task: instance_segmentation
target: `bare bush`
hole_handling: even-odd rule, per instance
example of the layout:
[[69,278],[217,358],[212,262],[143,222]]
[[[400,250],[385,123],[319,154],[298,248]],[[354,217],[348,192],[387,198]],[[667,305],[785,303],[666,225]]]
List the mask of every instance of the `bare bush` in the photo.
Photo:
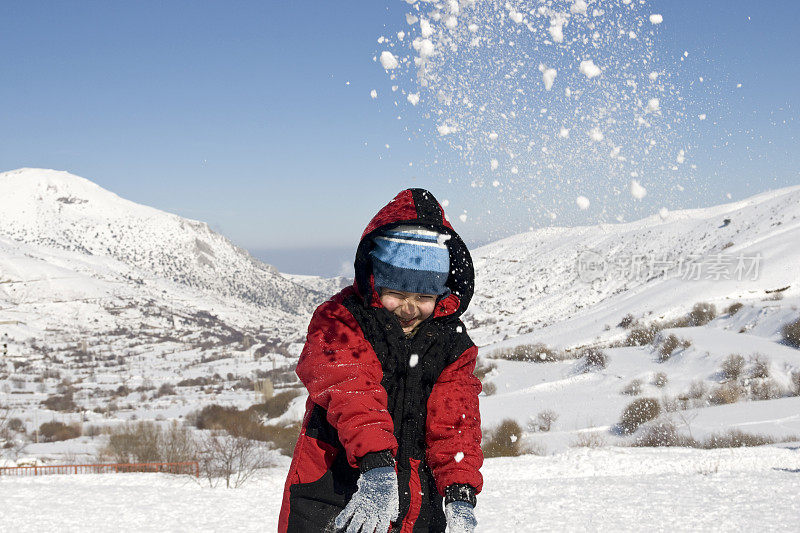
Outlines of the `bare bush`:
[[687,398],[690,399],[698,400],[704,397],[707,391],[707,387],[705,383],[701,380],[694,380],[690,385],[687,395]]
[[201,470],[211,486],[224,481],[226,488],[239,488],[260,470],[272,465],[269,452],[269,448],[265,443],[238,436],[233,436],[220,431],[213,431],[202,440],[200,456]]
[[774,379],[758,379],[750,383],[750,391],[751,397],[755,400],[769,400],[781,398],[784,394],[784,390]]
[[585,431],[578,434],[577,438],[571,443],[571,447],[599,448],[605,446],[606,442],[605,438],[601,433],[594,431]]
[[504,419],[498,426],[487,432],[487,435],[482,445],[484,456],[488,458],[497,457],[518,456],[522,454],[521,441],[522,429],[516,421],[509,419]]
[[703,326],[715,318],[716,318],[717,313],[715,305],[707,302],[695,303],[689,314],[689,319],[692,326]]
[[765,379],[770,377],[770,362],[768,358],[760,354],[754,354],[750,356],[751,367],[750,372],[750,377]]
[[706,439],[702,444],[702,447],[707,449],[722,448],[747,447],[760,446],[776,442],[772,437],[758,434],[749,434],[737,429],[731,429],[724,433],[720,434],[715,434]]
[[641,394],[642,390],[642,381],[639,379],[634,379],[626,385],[620,392],[625,395],[634,396]]
[[53,395],[44,400],[43,403],[44,407],[53,411],[68,412],[72,412],[77,410],[77,406],[73,399],[73,395],[71,391],[69,391],[61,395]]
[[662,342],[658,351],[660,362],[665,362],[672,356],[676,349],[680,348],[683,350],[691,346],[691,341],[684,339],[679,339],[675,334],[669,334]]
[[264,442],[272,442],[282,453],[291,456],[299,434],[300,424],[278,425],[265,425],[260,422],[260,417],[257,411],[252,407],[246,410],[242,411],[232,407],[224,407],[217,405],[211,405],[205,407],[197,416],[197,429],[224,430],[233,436],[239,436]]
[[498,350],[493,353],[492,357],[513,361],[536,362],[551,362],[560,361],[568,358],[565,354],[544,344],[539,343],[530,345],[519,345],[512,348],[507,348]]
[[608,364],[608,357],[606,353],[598,348],[591,347],[585,349],[581,352],[581,356],[583,359],[583,368],[585,372],[600,370],[606,368]]
[[542,432],[549,432],[551,428],[553,423],[558,420],[559,416],[555,411],[551,410],[545,410],[538,413],[536,419],[534,426],[534,430]]
[[176,395],[176,391],[175,386],[171,383],[163,383],[159,388],[155,396],[157,398],[165,396],[172,396]]
[[651,398],[640,398],[630,403],[624,410],[619,423],[619,427],[624,434],[629,434],[633,433],[643,424],[659,416],[661,410],[659,404],[658,400]]
[[675,425],[671,420],[658,420],[642,428],[639,435],[631,445],[637,447],[673,447],[677,446],[686,447],[693,447],[697,445],[696,441],[690,437],[684,436],[679,434]]
[[661,388],[665,387],[668,382],[668,378],[666,372],[658,372],[654,375],[652,383],[657,387]]
[[738,354],[730,354],[724,361],[721,369],[724,376],[729,380],[738,380],[741,375],[745,365],[745,358]]
[[708,399],[711,404],[716,405],[722,405],[735,403],[740,400],[744,393],[744,388],[736,382],[728,382],[714,388],[710,393]]
[[782,334],[784,342],[796,348],[800,348],[800,318],[796,320],[785,325],[782,329]]
[[626,329],[628,328],[635,323],[635,317],[631,314],[626,314],[621,320],[618,324],[617,327],[623,328]]
[[728,315],[732,316],[736,314],[740,310],[745,306],[740,302],[736,302],[727,307],[725,311]]
[[483,391],[486,396],[490,396],[496,393],[497,389],[497,387],[495,383],[491,382],[484,382],[482,388]]
[[661,324],[655,323],[637,326],[630,331],[623,343],[626,346],[643,346],[652,343],[658,333],[663,327]]
[[73,439],[78,437],[81,435],[81,431],[77,425],[69,425],[56,421],[42,423],[39,429],[39,437],[43,439],[46,442],[53,442]]

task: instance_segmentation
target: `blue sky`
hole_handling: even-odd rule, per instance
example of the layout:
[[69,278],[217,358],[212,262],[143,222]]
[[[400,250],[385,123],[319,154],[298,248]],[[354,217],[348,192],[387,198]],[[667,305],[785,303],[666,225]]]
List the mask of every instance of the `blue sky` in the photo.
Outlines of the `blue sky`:
[[[372,57],[382,49],[376,38],[409,29],[404,17],[410,7],[402,0],[332,2],[283,0],[262,2],[5,2],[0,10],[0,171],[27,166],[55,168],[79,174],[130,200],[205,221],[237,243],[267,258],[278,249],[327,249],[325,272],[340,269],[342,251],[351,248],[371,215],[403,187],[421,186],[450,201],[450,218],[469,242],[477,243],[547,223],[592,223],[606,216],[594,210],[579,213],[571,203],[554,222],[527,216],[510,191],[504,194],[468,186],[467,167],[438,140],[434,121],[424,116],[425,106],[394,105],[388,76]],[[625,214],[626,220],[655,213],[661,205],[673,208],[718,204],[766,190],[800,183],[797,110],[800,81],[798,22],[800,10],[796,2],[652,0],[643,10],[664,15],[657,37],[657,52],[671,62],[688,50],[679,79],[689,112],[708,112],[710,119],[691,132],[694,188],[681,195],[650,196]],[[312,256],[297,252],[291,270],[319,271]],[[459,221],[457,213],[496,212]],[[699,75],[707,80],[701,90],[692,80]]]

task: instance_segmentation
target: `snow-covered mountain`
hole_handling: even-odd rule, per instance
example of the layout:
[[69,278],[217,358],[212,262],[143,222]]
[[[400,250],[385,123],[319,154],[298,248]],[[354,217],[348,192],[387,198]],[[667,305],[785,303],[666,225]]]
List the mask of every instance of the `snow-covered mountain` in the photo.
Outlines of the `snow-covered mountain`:
[[91,358],[137,355],[151,360],[164,352],[186,352],[188,358],[218,356],[210,352],[191,354],[192,350],[222,350],[226,346],[248,351],[287,353],[288,346],[301,341],[311,312],[329,293],[338,280],[304,279],[302,284],[280,274],[276,269],[259,261],[202,223],[127,201],[81,177],[53,170],[22,169],[0,174],[0,322],[10,355],[32,362],[49,355],[59,361],[78,352]]
[[65,172],[39,169],[22,169],[0,174],[0,235],[25,243],[115,259],[134,269],[147,278],[165,279],[212,294],[251,303],[263,308],[273,308],[293,314],[304,314],[312,311],[319,295],[282,277],[274,268],[255,259],[221,235],[211,230],[206,223],[191,220],[123,199],[85,179]]

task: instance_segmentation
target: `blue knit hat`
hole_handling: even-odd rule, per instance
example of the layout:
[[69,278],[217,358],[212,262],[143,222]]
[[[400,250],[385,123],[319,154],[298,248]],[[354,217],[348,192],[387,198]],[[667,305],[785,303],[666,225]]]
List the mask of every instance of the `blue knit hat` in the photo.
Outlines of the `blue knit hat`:
[[448,292],[446,285],[450,267],[449,251],[446,245],[449,236],[417,226],[399,226],[381,233],[373,238],[374,246],[371,252],[375,286],[407,292],[440,295]]

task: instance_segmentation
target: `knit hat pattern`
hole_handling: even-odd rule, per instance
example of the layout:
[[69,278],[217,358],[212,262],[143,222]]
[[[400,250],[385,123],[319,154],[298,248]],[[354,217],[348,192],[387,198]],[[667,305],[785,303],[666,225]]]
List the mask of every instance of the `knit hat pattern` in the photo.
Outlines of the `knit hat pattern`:
[[446,286],[450,265],[450,258],[446,242],[450,236],[417,226],[405,225],[384,231],[373,239],[374,246],[371,251],[374,281],[375,286],[407,292],[440,295],[449,291]]

